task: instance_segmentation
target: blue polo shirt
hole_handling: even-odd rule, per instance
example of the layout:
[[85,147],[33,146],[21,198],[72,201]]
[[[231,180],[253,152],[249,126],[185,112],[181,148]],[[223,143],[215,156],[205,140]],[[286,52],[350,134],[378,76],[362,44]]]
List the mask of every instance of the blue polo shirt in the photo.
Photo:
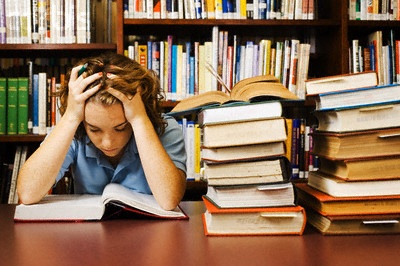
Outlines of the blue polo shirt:
[[[71,170],[74,180],[74,191],[78,194],[102,194],[104,187],[110,183],[118,183],[128,188],[142,193],[151,194],[150,188],[144,174],[135,139],[134,134],[128,143],[124,154],[116,168],[113,168],[101,151],[95,147],[87,136],[84,137],[80,140],[74,139],[71,144],[56,180],[58,182],[64,175],[66,171]],[[167,126],[164,133],[160,138],[162,144],[176,166],[180,169],[186,172],[186,154],[184,140],[182,130],[180,126],[174,118],[168,116],[164,116]]]

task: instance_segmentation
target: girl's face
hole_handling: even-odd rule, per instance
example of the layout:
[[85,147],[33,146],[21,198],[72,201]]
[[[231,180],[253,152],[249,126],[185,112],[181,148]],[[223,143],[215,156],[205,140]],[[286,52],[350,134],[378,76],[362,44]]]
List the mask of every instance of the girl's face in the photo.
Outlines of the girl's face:
[[107,157],[117,159],[119,160],[122,156],[125,147],[129,141],[132,135],[132,127],[126,120],[123,109],[122,104],[118,103],[110,105],[105,105],[95,102],[87,102],[85,109],[85,113],[84,126],[88,136],[94,145],[106,155]]

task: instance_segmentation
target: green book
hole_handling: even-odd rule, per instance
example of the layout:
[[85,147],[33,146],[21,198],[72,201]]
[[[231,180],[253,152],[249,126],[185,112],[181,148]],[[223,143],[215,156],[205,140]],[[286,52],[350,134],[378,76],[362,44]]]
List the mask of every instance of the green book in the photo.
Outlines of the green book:
[[17,114],[18,110],[18,78],[8,78],[7,95],[7,134],[17,134],[18,130],[18,118]]
[[0,134],[6,134],[7,132],[7,117],[6,113],[7,107],[7,99],[6,101],[7,95],[6,91],[7,85],[7,79],[3,77],[0,77]]
[[27,134],[28,132],[28,107],[29,103],[28,86],[29,81],[28,77],[19,77],[18,80],[18,111],[17,109],[18,118],[17,122],[18,124],[18,128],[17,130],[18,134]]

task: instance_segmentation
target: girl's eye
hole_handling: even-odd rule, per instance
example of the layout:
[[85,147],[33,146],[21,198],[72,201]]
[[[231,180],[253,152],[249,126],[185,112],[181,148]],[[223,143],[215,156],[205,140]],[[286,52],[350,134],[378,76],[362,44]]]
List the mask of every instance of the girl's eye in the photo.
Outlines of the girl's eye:
[[95,133],[100,131],[97,129],[89,129],[89,131]]

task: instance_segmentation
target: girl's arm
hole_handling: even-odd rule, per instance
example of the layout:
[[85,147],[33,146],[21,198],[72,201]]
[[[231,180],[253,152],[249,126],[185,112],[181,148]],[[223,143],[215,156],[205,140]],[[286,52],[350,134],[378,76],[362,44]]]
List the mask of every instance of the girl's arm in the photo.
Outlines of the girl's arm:
[[86,86],[102,76],[98,74],[85,78],[83,76],[77,77],[77,73],[80,67],[80,65],[71,70],[71,78],[69,84],[68,106],[65,113],[47,138],[33,154],[29,157],[20,170],[17,181],[17,190],[20,201],[25,204],[31,204],[40,201],[54,184],[57,175],[61,167],[77,129],[84,117],[84,111],[85,101],[100,88],[97,86],[85,91]]
[[144,104],[141,97],[139,90],[132,99],[128,99],[125,95],[111,88],[107,90],[116,97],[123,103],[126,119],[132,126],[137,146],[146,178],[152,191],[154,196],[161,207],[168,210],[174,209],[180,202],[184,194],[186,186],[186,176],[184,172],[177,168],[165,150],[145,110]]

